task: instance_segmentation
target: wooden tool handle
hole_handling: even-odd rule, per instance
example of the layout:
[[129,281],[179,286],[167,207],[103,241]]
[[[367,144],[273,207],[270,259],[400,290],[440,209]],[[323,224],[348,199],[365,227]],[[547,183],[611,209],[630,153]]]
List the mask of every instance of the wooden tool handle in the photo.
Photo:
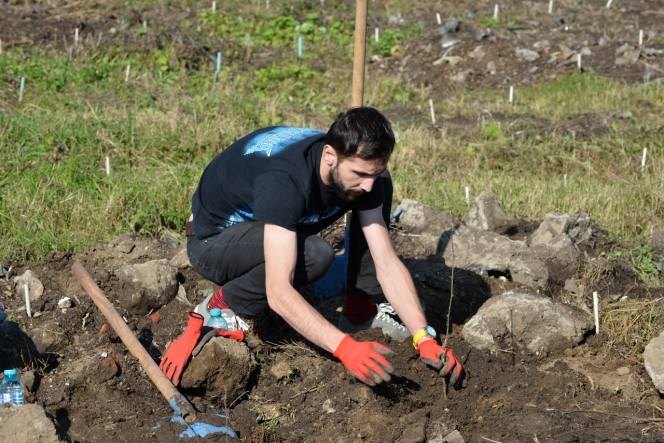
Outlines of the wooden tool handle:
[[196,419],[196,413],[193,407],[162,372],[149,354],[141,344],[116,310],[80,263],[76,262],[72,265],[72,270],[88,294],[92,299],[133,356],[135,356],[149,377],[177,414],[181,415],[186,422],[193,423]]
[[364,77],[365,67],[366,34],[367,12],[367,0],[357,0],[356,5],[355,33],[354,46],[354,59],[352,85],[352,107],[359,107],[363,105]]

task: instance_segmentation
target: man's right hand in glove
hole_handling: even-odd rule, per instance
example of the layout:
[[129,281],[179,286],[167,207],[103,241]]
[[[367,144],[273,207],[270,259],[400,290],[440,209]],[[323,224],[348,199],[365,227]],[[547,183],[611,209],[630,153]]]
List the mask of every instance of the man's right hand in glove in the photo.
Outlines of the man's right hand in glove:
[[383,357],[394,353],[392,350],[376,342],[356,342],[350,335],[346,335],[339,344],[333,355],[341,360],[342,364],[356,377],[370,386],[374,386],[377,384],[390,381],[390,375],[393,371],[392,365]]
[[178,385],[183,371],[200,337],[204,321],[203,317],[195,312],[191,312],[189,318],[188,324],[182,336],[172,342],[161,361],[159,367],[169,380],[176,386]]

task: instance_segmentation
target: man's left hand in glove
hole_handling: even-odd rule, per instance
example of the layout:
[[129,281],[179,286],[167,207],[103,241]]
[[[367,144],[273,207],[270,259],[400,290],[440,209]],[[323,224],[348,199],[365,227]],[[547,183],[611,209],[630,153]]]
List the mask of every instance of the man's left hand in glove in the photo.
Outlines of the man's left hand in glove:
[[440,375],[445,376],[450,375],[450,383],[455,386],[467,387],[467,383],[463,369],[461,364],[456,357],[451,349],[440,346],[435,339],[428,339],[418,343],[418,349],[420,353],[420,358],[428,365],[439,371]]

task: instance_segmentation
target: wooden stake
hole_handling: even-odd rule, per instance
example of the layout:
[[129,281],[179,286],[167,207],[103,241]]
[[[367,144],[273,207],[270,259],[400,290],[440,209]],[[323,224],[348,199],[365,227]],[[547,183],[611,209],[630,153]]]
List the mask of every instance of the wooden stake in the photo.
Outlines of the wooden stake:
[[29,288],[27,282],[24,286],[25,300],[27,316],[32,317],[31,313],[31,309],[29,293]]
[[548,14],[552,14],[553,2],[553,0],[549,0]]
[[639,32],[639,46],[642,46],[643,44],[643,32],[642,28]]
[[509,103],[512,104],[513,102],[514,90],[513,86],[510,86],[509,93]]
[[581,58],[581,53],[578,53],[577,56],[577,66],[579,71],[581,71],[582,67]]
[[432,99],[429,99],[429,103],[430,111],[431,116],[432,124],[436,125],[436,120],[435,116],[434,107]]
[[647,153],[647,148],[644,148],[643,153],[641,165],[641,170],[644,171],[645,169]]
[[216,1],[213,1],[212,4],[212,12],[215,13],[216,11]]
[[599,325],[599,303],[598,294],[597,292],[593,292],[593,307],[595,323],[596,328],[595,333],[598,334],[600,330]]
[[75,46],[78,47],[79,41],[79,29],[77,28],[75,28],[74,39]]
[[375,28],[375,42],[378,43],[379,41],[379,28]]
[[606,8],[610,8],[612,1],[613,0],[608,0],[607,5],[606,3]]
[[465,198],[467,203],[469,203],[469,188],[467,185],[465,188]]
[[494,14],[493,16],[494,20],[497,20],[498,18],[499,7],[498,4],[495,4],[494,10]]
[[443,24],[442,23],[441,17],[439,13],[436,13],[437,24],[439,25]]
[[106,157],[105,162],[106,171],[106,175],[109,176],[110,174],[110,158],[108,157]]
[[125,78],[125,82],[128,82],[130,71],[130,65],[127,65],[126,70]]

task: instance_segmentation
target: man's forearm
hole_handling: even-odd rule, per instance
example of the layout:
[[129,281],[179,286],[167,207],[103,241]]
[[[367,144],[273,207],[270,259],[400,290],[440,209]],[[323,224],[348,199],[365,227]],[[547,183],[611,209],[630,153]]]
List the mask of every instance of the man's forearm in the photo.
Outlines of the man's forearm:
[[278,289],[268,289],[268,301],[270,308],[278,314],[298,332],[313,343],[330,352],[334,352],[345,335],[330,323],[315,309],[293,288],[289,286]]

